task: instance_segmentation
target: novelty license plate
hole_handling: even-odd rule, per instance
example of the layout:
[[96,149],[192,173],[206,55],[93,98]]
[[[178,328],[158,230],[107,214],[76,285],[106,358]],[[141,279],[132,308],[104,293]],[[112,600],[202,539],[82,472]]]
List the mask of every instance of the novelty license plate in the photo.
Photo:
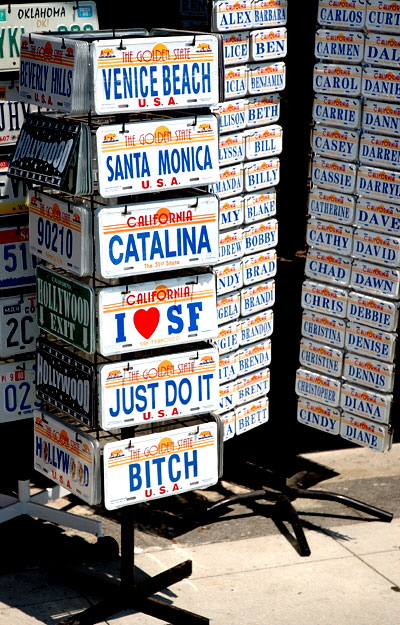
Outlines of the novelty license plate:
[[357,159],[358,155],[359,139],[359,134],[356,130],[333,128],[318,124],[313,128],[312,139],[312,149],[314,153],[331,158],[336,158],[344,161],[353,162]]
[[244,194],[244,223],[248,224],[263,220],[265,218],[273,217],[276,213],[276,192],[275,188],[269,188],[268,190],[264,190],[254,193]]
[[244,165],[244,187],[247,192],[254,192],[266,188],[274,186],[279,183],[280,175],[280,162],[278,158],[271,158],[269,159],[253,161]]
[[316,58],[326,61],[340,63],[346,62],[355,63],[361,63],[363,59],[364,49],[364,41],[365,37],[363,33],[346,31],[346,32],[332,30],[318,29],[315,38],[315,46],[314,50]]
[[218,151],[218,123],[215,115],[202,115],[192,118],[180,118],[100,126],[96,131],[98,160],[99,190],[102,197],[113,197],[148,192],[211,184],[219,179]]
[[0,216],[5,215],[10,215],[26,213],[28,212],[28,188],[24,181],[11,178],[7,175],[11,158],[11,156],[3,155],[0,161]]
[[243,178],[243,163],[235,164],[225,167],[219,169],[219,180],[209,186],[209,192],[217,195],[219,199],[225,199],[242,193],[244,181]]
[[340,397],[341,381],[335,378],[322,375],[319,373],[308,370],[303,368],[299,368],[296,373],[295,390],[298,395],[307,399],[314,401],[319,401],[329,406],[338,407],[339,405]]
[[218,349],[218,353],[221,355],[238,349],[239,345],[239,325],[237,320],[233,320],[235,321],[219,326],[219,332],[217,336],[213,341],[213,343],[216,347]]
[[365,131],[370,131],[388,135],[394,135],[398,136],[400,133],[400,105],[396,105],[392,103],[384,102],[375,102],[371,100],[365,100],[363,104],[362,127]]
[[345,346],[347,350],[368,357],[372,357],[387,362],[391,362],[394,360],[397,335],[393,333],[389,333],[366,326],[355,323],[349,322],[346,329],[346,337]]
[[81,3],[71,2],[51,2],[24,4],[12,4],[0,6],[0,39],[1,43],[0,52],[0,70],[19,70],[20,48],[20,37],[25,32],[48,31],[54,30],[63,31],[84,31],[97,30],[99,26],[95,2],[85,0]]
[[390,102],[398,103],[400,99],[400,71],[389,68],[364,67],[363,69],[361,89],[361,95],[365,98],[369,98],[373,100],[387,100]]
[[286,67],[284,62],[278,62],[274,63],[252,63],[248,64],[248,95],[253,95],[276,92],[285,89],[286,83]]
[[243,317],[249,315],[259,312],[274,305],[275,301],[275,281],[272,279],[261,283],[262,284],[256,284],[242,289],[240,294],[241,306],[241,314]]
[[35,361],[32,359],[19,362],[0,364],[0,423],[3,423],[25,419],[31,416],[34,409],[40,407],[41,402],[36,400],[35,371]]
[[222,35],[224,59],[224,66],[235,65],[238,63],[246,63],[249,59],[249,31],[245,31],[243,32],[237,32],[225,34]]
[[318,7],[318,15],[317,17],[319,24],[323,25],[334,26],[340,28],[353,28],[362,29],[366,19],[366,0],[351,0],[351,2],[346,2],[338,4],[332,4],[331,0],[319,0]]
[[244,218],[244,200],[243,196],[236,196],[234,197],[225,199],[219,203],[219,227],[220,231],[225,229],[232,228],[242,225]]
[[355,98],[348,98],[339,95],[333,96],[326,94],[316,93],[314,97],[312,115],[314,121],[333,126],[349,127],[355,129],[360,128],[361,108],[361,103],[359,99]]
[[359,417],[381,423],[386,424],[390,422],[390,414],[394,395],[390,394],[377,393],[366,388],[346,383],[342,385],[340,403],[341,408],[347,412]]
[[211,108],[213,112],[219,116],[219,129],[220,133],[239,131],[245,129],[246,125],[246,117],[247,101],[244,99],[238,99],[220,103],[215,107]]
[[398,204],[400,203],[400,172],[360,165],[357,172],[357,181],[356,192],[362,196],[368,196],[375,199],[386,201],[392,201]]
[[246,286],[258,282],[272,278],[276,275],[277,269],[277,254],[275,249],[273,249],[260,252],[260,253],[249,256],[243,257],[243,284]]
[[368,0],[367,5],[366,21],[365,25],[367,30],[378,31],[395,34],[399,32],[400,22],[400,4],[399,0],[392,0],[389,2],[384,2],[381,0]]
[[398,307],[396,303],[384,300],[377,299],[366,294],[357,293],[350,291],[348,297],[348,310],[347,312],[349,320],[365,324],[372,327],[388,331],[393,331],[397,328],[398,316]]
[[29,253],[29,227],[18,227],[9,228],[0,228],[0,286],[1,288],[31,285],[35,284],[35,273],[36,259]]
[[218,66],[218,39],[215,35],[197,33],[195,39],[190,35],[158,38],[108,39],[93,42],[91,46],[93,69],[94,95],[94,109],[97,114],[136,112],[140,111],[196,107],[205,107],[217,104],[220,100],[219,93]]
[[252,0],[241,0],[235,3],[233,2],[220,0],[212,3],[212,26],[214,31],[221,32],[243,30],[247,30],[253,28],[253,13]]
[[211,339],[215,338],[218,333],[217,324],[215,275],[207,273],[185,277],[171,278],[155,282],[138,283],[101,289],[98,294],[99,350],[104,356],[133,351]]
[[318,63],[314,66],[313,77],[313,89],[318,93],[326,93],[336,95],[347,95],[355,97],[359,96],[361,92],[361,85],[362,75],[361,66],[352,65]]
[[345,255],[351,255],[353,246],[353,228],[345,225],[328,222],[328,221],[312,218],[307,221],[306,241],[309,246],[330,252]]
[[373,231],[356,228],[354,236],[354,245],[353,254],[355,258],[365,259],[367,261],[380,263],[394,267],[399,267],[400,263],[400,238],[391,236],[379,234]]
[[391,433],[387,426],[360,419],[343,412],[341,419],[340,434],[342,438],[351,442],[373,450],[383,452],[390,449],[392,438]]
[[220,416],[223,423],[223,440],[224,442],[234,437],[236,433],[235,430],[235,410],[229,411]]
[[302,285],[301,304],[303,308],[317,312],[326,314],[343,319],[346,318],[348,293],[346,289],[341,289],[315,282],[310,280],[305,280]]
[[100,502],[101,492],[100,459],[100,444],[95,438],[68,424],[63,420],[45,412],[34,410],[34,469],[65,488],[88,504],[93,505]]
[[180,417],[215,411],[219,405],[218,352],[212,348],[154,358],[150,358],[106,364],[99,367],[100,409],[100,425],[103,429],[108,430],[149,422],[162,421],[175,417]]
[[104,469],[105,507],[110,510],[125,506],[208,487],[218,481],[218,466],[219,444],[217,433],[217,424],[211,421],[194,426],[175,429],[110,443],[104,445]]
[[91,243],[90,230],[91,218],[87,208],[62,201],[57,197],[53,197],[32,190],[29,194],[29,225],[30,237],[29,244],[31,252],[42,259],[79,276],[83,276],[90,271]]
[[236,291],[234,292],[228,293],[218,297],[217,296],[216,307],[218,321],[218,324],[222,324],[229,321],[233,321],[239,318],[240,314],[240,291]]
[[276,219],[272,218],[263,222],[258,222],[248,226],[243,230],[244,242],[244,254],[251,254],[275,247],[278,242],[278,223]]
[[15,144],[18,138],[24,119],[26,113],[35,112],[38,110],[37,106],[23,103],[19,99],[19,89],[18,82],[11,80],[6,81],[0,81],[0,145],[4,145]]
[[239,343],[242,346],[247,345],[268,337],[273,333],[273,309],[268,309],[254,315],[240,319],[239,322],[240,326]]
[[314,370],[319,371],[325,375],[336,377],[340,377],[342,373],[343,361],[344,354],[343,350],[324,345],[318,342],[307,339],[301,339],[300,346],[299,360],[301,365]]
[[239,375],[247,375],[257,370],[270,365],[271,361],[271,339],[266,339],[243,347],[238,351],[239,365]]
[[360,141],[359,161],[364,164],[372,164],[373,166],[386,168],[400,170],[400,138],[379,135],[366,132],[362,134]]
[[39,265],[37,269],[37,283],[38,325],[43,329],[88,353],[93,353],[95,340],[94,311],[94,289],[82,283],[68,278]]
[[218,260],[219,248],[218,225],[218,201],[216,197],[207,195],[193,198],[168,200],[139,204],[101,208],[96,213],[96,231],[98,239],[99,270],[101,275],[108,279],[159,271],[193,266],[214,264]]
[[244,98],[243,97],[247,94],[248,88],[248,73],[246,65],[236,65],[234,66],[229,66],[225,69],[224,80],[225,100]]
[[340,428],[340,410],[305,398],[299,397],[297,405],[297,421],[303,424],[333,435],[339,434]]
[[281,126],[276,124],[258,128],[257,129],[247,130],[245,134],[245,147],[246,159],[251,160],[259,158],[267,158],[279,155],[282,151],[282,141],[283,131]]
[[400,270],[364,262],[360,260],[354,260],[352,267],[350,286],[354,289],[362,292],[369,293],[373,296],[378,296],[386,297],[390,299],[398,299],[400,290]]
[[363,385],[378,391],[391,393],[393,390],[395,369],[394,364],[379,361],[374,359],[361,356],[349,352],[345,354],[343,372],[343,377],[346,381]]
[[268,368],[264,368],[239,378],[236,381],[237,405],[249,402],[261,396],[268,394],[270,387],[270,372]]
[[237,385],[236,381],[234,381],[219,385],[219,407],[218,411],[214,411],[218,414],[233,410],[237,404],[237,391],[236,389]]
[[288,0],[260,0],[254,4],[253,23],[253,28],[267,28],[285,25],[287,21]]
[[259,96],[252,96],[247,98],[246,119],[246,124],[247,128],[253,128],[253,127],[276,122],[280,116],[280,93],[270,93]]
[[268,396],[263,396],[265,397],[258,398],[235,409],[236,425],[236,436],[244,433],[267,422],[269,418],[269,405]]
[[264,30],[255,30],[250,33],[250,52],[251,60],[255,62],[268,61],[285,57],[287,53],[287,32],[286,28],[269,28]]
[[333,189],[331,190],[347,193],[353,193],[356,185],[356,181],[357,169],[355,164],[316,156],[313,158],[311,175],[313,184],[324,189]]
[[0,299],[0,357],[3,358],[23,353],[35,351],[36,347],[36,340],[39,334],[39,328],[36,322],[36,294],[23,294],[25,295],[8,297]]
[[319,280],[340,286],[345,287],[349,286],[351,277],[352,259],[346,256],[341,256],[321,250],[310,248],[307,253],[305,268],[305,275],[312,279]]
[[327,316],[321,313],[316,313],[308,310],[304,310],[302,316],[302,325],[301,329],[302,335],[308,338],[318,340],[335,347],[344,348],[345,336],[346,324],[345,320]]
[[216,274],[217,288],[217,295],[219,296],[232,291],[239,289],[243,286],[243,281],[242,260],[237,261],[213,267]]
[[400,61],[400,38],[393,35],[394,34],[389,35],[370,32],[366,41],[364,57],[364,62],[368,65],[374,65],[398,68]]
[[393,204],[371,200],[367,198],[357,198],[354,225],[363,228],[369,228],[384,234],[400,235],[400,207]]
[[342,223],[348,225],[353,224],[355,208],[355,196],[314,188],[309,192],[308,205],[308,209],[310,216],[329,220],[338,223]]
[[244,159],[245,136],[242,131],[237,133],[221,135],[219,141],[219,162],[220,166],[225,166],[231,163],[242,162]]

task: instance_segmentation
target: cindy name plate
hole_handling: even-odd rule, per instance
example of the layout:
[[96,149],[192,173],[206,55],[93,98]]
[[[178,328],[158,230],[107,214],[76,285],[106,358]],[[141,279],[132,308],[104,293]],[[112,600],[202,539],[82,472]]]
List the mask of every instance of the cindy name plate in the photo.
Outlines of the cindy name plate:
[[137,503],[174,495],[213,485],[218,481],[220,469],[220,440],[222,436],[216,422],[211,420],[187,427],[180,427],[176,429],[145,435],[106,444],[104,448],[104,469],[105,507],[110,510]]
[[98,294],[99,351],[104,356],[158,347],[170,346],[195,341],[209,340],[217,337],[216,290],[214,274],[205,273],[186,277],[170,278],[163,280],[138,283],[101,289]]
[[323,404],[319,402],[301,397],[299,397],[297,404],[297,421],[303,424],[333,435],[338,435],[340,430],[340,419],[341,413],[339,409]]
[[96,229],[99,273],[104,277],[109,279],[171,269],[180,269],[184,267],[214,264],[218,260],[219,254],[218,219],[218,201],[216,196],[205,195],[192,198],[168,200],[119,206],[107,206],[96,211],[95,224]]
[[165,357],[138,359],[101,365],[99,369],[99,379],[100,395],[99,399],[100,425],[103,429],[108,430],[145,423],[164,421],[176,417],[180,417],[215,411],[219,406],[218,353],[216,349],[210,348],[170,355]]
[[107,198],[149,192],[211,184],[219,180],[218,144],[218,122],[215,115],[201,115],[193,117],[187,117],[172,119],[162,119],[120,124],[103,125],[96,130],[96,137],[100,196]]

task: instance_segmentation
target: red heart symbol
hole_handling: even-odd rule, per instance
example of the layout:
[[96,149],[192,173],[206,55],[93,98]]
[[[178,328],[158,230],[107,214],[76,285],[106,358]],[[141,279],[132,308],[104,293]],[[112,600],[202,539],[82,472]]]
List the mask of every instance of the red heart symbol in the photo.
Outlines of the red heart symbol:
[[138,332],[146,339],[150,338],[155,331],[158,325],[160,317],[160,313],[158,309],[154,307],[147,310],[143,309],[136,311],[133,317],[134,324]]

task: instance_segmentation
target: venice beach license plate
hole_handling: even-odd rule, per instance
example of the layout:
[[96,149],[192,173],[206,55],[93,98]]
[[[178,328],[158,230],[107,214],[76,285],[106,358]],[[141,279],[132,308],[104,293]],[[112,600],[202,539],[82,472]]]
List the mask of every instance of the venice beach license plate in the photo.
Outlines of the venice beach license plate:
[[101,40],[92,44],[92,56],[94,76],[94,109],[97,114],[144,111],[165,108],[170,109],[216,105],[219,101],[218,48],[219,42],[217,36],[210,34],[197,34],[195,38],[189,35],[176,37]]
[[131,284],[124,287],[120,286],[101,289],[98,294],[99,350],[104,356],[158,347],[181,344],[194,341],[214,339],[218,334],[216,308],[216,287],[214,274],[208,273],[186,277],[170,278],[161,281]]
[[99,187],[101,197],[112,197],[154,191],[159,191],[214,183],[219,179],[218,146],[218,121],[215,115],[203,115],[187,118],[155,120],[132,123],[101,126],[97,131],[97,140]]

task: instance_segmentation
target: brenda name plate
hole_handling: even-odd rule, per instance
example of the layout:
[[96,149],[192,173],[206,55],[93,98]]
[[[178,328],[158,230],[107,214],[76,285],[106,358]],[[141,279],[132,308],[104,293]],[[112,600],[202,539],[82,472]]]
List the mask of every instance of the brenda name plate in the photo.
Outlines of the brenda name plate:
[[145,501],[187,492],[199,488],[205,488],[217,482],[219,474],[219,444],[217,426],[215,422],[211,421],[194,426],[160,432],[106,444],[104,448],[104,469],[105,507],[111,510]]
[[382,452],[389,450],[391,446],[392,438],[392,433],[387,426],[360,419],[343,412],[341,419],[340,436],[346,440],[370,449]]
[[340,428],[340,410],[323,404],[300,397],[299,398],[297,404],[297,421],[303,424],[333,435],[338,435]]
[[219,249],[218,232],[218,201],[215,196],[205,195],[200,197],[159,201],[141,204],[134,204],[122,206],[107,206],[96,211],[96,228],[99,271],[104,278],[116,278],[159,271],[193,266],[213,264],[218,260]]
[[269,418],[269,406],[268,397],[264,396],[249,402],[235,409],[236,425],[236,436],[244,433],[267,422]]
[[299,368],[296,373],[295,390],[296,394],[311,400],[316,400],[333,407],[339,407],[340,397],[341,382],[339,379],[322,375],[319,373],[308,370],[303,368]]
[[316,313],[308,310],[304,310],[302,316],[302,324],[301,331],[303,336],[310,339],[314,339],[338,348],[344,348],[345,336],[346,324],[344,319],[339,319],[325,315],[321,313]]
[[175,417],[180,417],[214,411],[218,406],[219,397],[218,384],[218,352],[214,349],[203,349],[195,351],[169,355],[165,357],[138,359],[101,365],[99,369],[100,409],[100,426],[106,430],[135,425],[147,422],[162,421]]
[[160,281],[138,283],[101,289],[98,294],[99,350],[104,356],[158,347],[174,345],[195,341],[213,339],[218,335],[217,324],[215,284],[215,276],[209,273],[186,277],[171,278]]
[[359,417],[381,423],[389,423],[390,419],[390,414],[394,395],[375,392],[360,386],[346,383],[342,385],[340,404],[341,408],[345,411]]
[[218,123],[215,115],[200,115],[190,118],[162,119],[120,124],[103,125],[97,129],[96,136],[100,195],[106,198],[160,190],[175,189],[216,182],[219,176],[218,153]]
[[271,361],[271,342],[269,338],[264,340],[241,348],[238,353],[239,363],[239,375],[247,375],[256,370],[270,365]]
[[361,110],[361,101],[356,98],[350,98],[339,95],[333,96],[329,94],[316,93],[314,97],[312,113],[313,120],[318,123],[326,124],[330,126],[337,126],[355,129],[360,128]]
[[358,322],[375,328],[384,330],[389,332],[393,331],[397,328],[398,316],[398,305],[394,302],[378,299],[365,294],[350,291],[348,297],[348,305],[347,316],[350,321]]
[[72,427],[63,420],[44,412],[35,410],[34,415],[34,469],[65,488],[88,504],[93,505],[100,502],[101,494],[100,459],[100,444],[93,436],[87,434],[80,429]]
[[302,287],[301,303],[302,307],[306,309],[344,319],[347,312],[347,290],[329,286],[325,284],[318,283],[310,280],[305,280]]

